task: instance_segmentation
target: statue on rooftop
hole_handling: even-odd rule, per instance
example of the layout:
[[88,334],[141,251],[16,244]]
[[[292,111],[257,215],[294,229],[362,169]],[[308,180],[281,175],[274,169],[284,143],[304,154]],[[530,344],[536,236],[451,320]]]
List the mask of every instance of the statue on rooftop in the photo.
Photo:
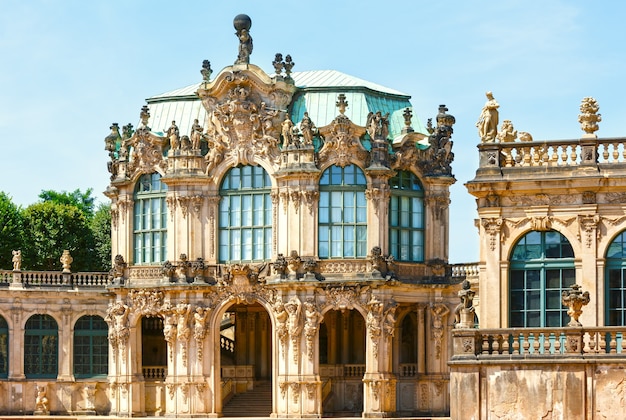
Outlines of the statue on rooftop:
[[179,130],[174,120],[172,122],[171,126],[167,129],[166,133],[168,138],[169,138],[170,144],[171,149],[175,150],[179,149],[181,145],[179,135]]
[[496,139],[499,114],[499,105],[493,96],[492,91],[486,92],[487,101],[482,110],[478,121],[476,124],[482,142],[494,142]]
[[313,145],[313,138],[316,127],[309,116],[307,111],[305,112],[303,117],[300,123],[300,130],[302,134],[303,140],[304,145]]
[[199,150],[201,146],[201,141],[203,128],[199,123],[198,119],[194,119],[194,122],[191,129],[191,136],[190,134],[191,142],[191,148],[194,150]]
[[253,48],[253,41],[249,31],[251,24],[251,19],[246,14],[240,14],[235,17],[233,22],[234,26],[237,31],[236,34],[240,41],[238,57],[234,64],[248,64]]

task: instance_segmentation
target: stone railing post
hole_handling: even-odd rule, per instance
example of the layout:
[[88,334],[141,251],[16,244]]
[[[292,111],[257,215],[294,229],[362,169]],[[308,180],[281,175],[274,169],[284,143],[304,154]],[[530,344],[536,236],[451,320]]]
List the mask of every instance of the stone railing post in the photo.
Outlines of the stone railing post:
[[453,338],[453,360],[468,359],[473,359],[476,357],[477,349],[477,329],[472,329],[457,328],[452,330]]

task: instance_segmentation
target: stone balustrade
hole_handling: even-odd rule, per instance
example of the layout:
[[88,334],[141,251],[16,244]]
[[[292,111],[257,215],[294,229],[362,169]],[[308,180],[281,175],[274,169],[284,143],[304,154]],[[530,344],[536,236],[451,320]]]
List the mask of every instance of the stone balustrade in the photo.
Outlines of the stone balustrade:
[[453,331],[454,359],[477,358],[481,359],[497,358],[503,356],[553,357],[563,355],[594,355],[603,356],[618,355],[623,358],[626,353],[623,338],[626,331],[626,326],[617,327],[602,327],[530,328],[488,329],[458,329]]
[[626,138],[611,138],[595,139],[584,138],[577,140],[516,142],[496,143],[483,143],[478,146],[480,153],[480,168],[497,167],[505,168],[518,167],[534,167],[538,166],[551,167],[572,167],[593,164],[620,164],[626,162]]
[[452,264],[451,269],[452,277],[457,278],[478,279],[479,272],[479,268],[478,263],[464,263],[462,264]]
[[27,286],[32,287],[58,287],[97,288],[105,288],[108,281],[108,273],[104,272],[89,272],[63,273],[59,271],[28,271],[24,270],[18,271],[0,270],[0,285],[8,285],[12,287],[16,285],[19,287]]
[[146,381],[160,381],[166,379],[166,374],[167,366],[142,366],[142,372],[143,376]]

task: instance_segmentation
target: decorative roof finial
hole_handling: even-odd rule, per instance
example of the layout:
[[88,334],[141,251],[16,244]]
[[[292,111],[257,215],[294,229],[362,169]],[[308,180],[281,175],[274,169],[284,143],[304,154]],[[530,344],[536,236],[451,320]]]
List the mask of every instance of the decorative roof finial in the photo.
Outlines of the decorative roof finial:
[[141,109],[140,115],[141,123],[143,127],[148,128],[148,123],[150,116],[150,114],[149,109],[147,105],[144,105]]
[[602,121],[601,116],[598,112],[599,110],[599,106],[596,100],[591,97],[585,97],[582,101],[580,107],[581,114],[578,115],[578,120],[581,124],[581,129],[587,133],[583,135],[583,138],[597,138],[597,136],[593,133],[599,129],[598,122]]
[[279,76],[282,72],[284,66],[283,57],[281,53],[275,53],[275,58],[272,64],[275,70],[276,75]]
[[201,73],[203,78],[204,83],[205,82],[209,82],[210,77],[212,73],[211,65],[209,60],[203,60]]
[[234,64],[248,64],[253,48],[253,41],[249,31],[251,27],[251,20],[249,16],[244,14],[239,14],[234,19],[233,24],[236,30],[236,34],[240,41],[238,57]]
[[284,66],[286,75],[286,79],[289,80],[291,79],[291,71],[295,64],[292,60],[292,58],[290,54],[286,55],[285,60]]
[[346,112],[345,111],[348,106],[348,102],[346,98],[345,94],[342,93],[338,95],[338,99],[336,103],[336,105],[339,109],[339,110],[342,115]]
[[409,133],[414,131],[412,127],[411,128],[412,113],[411,109],[407,107],[404,111],[403,114],[405,127],[402,129],[402,133]]

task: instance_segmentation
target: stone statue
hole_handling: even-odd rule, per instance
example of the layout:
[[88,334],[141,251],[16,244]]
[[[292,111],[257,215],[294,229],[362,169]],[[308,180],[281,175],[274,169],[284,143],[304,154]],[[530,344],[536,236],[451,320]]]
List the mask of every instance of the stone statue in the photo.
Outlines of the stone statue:
[[21,267],[22,259],[21,250],[13,250],[12,253],[13,271],[21,271]]
[[482,142],[494,142],[497,135],[497,128],[499,120],[499,110],[498,112],[499,105],[493,96],[492,91],[486,92],[487,101],[482,110],[478,121],[476,125],[478,128],[480,138]]
[[190,134],[191,142],[191,148],[194,150],[199,150],[201,145],[201,141],[203,128],[199,123],[198,119],[194,119],[194,122],[191,129],[191,136]]
[[468,280],[464,280],[462,284],[462,289],[457,293],[462,303],[459,303],[455,309],[454,313],[455,321],[455,325],[461,324],[461,312],[464,311],[468,312],[472,314],[472,320],[475,309],[473,306],[473,301],[475,293],[470,287],[472,286]]
[[35,403],[35,409],[34,414],[40,414],[49,415],[49,401],[47,397],[47,391],[45,385],[37,385],[36,389],[37,393]]
[[168,138],[169,138],[170,144],[171,149],[176,150],[180,148],[179,130],[175,122],[176,121],[172,121],[172,125],[167,129],[166,133]]
[[500,131],[498,132],[496,137],[499,141],[504,143],[513,142],[517,139],[518,132],[515,130],[511,121],[507,119],[508,120],[503,120]]
[[289,115],[287,114],[282,124],[282,131],[281,131],[283,139],[283,143],[282,144],[283,148],[285,148],[292,144],[293,140],[293,123],[291,120]]
[[307,111],[305,112],[303,117],[300,123],[300,129],[305,145],[313,145],[313,138],[316,128],[314,124],[310,118]]
[[239,50],[238,57],[234,64],[248,64],[253,48],[253,41],[250,35],[249,30],[251,26],[251,20],[246,14],[241,14],[236,16],[233,23],[236,30],[237,30],[236,34],[239,39]]

